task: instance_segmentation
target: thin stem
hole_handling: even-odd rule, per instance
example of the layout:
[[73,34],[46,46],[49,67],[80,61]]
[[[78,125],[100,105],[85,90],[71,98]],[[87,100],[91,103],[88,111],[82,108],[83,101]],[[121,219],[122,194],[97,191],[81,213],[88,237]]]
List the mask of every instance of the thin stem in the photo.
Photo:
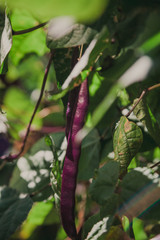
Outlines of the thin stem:
[[17,31],[12,30],[12,35],[19,35],[31,32],[40,28],[44,27],[48,22],[43,22],[45,23],[42,23],[34,27],[23,30]]
[[159,83],[157,84],[156,84],[152,86],[147,88],[148,89],[143,90],[138,100],[134,106],[132,108],[125,116],[128,117],[133,111],[138,104],[142,99],[148,92],[160,87],[160,83]]
[[0,159],[6,160],[8,161],[12,161],[19,157],[23,152],[27,141],[28,136],[30,131],[31,125],[35,116],[41,101],[44,91],[48,75],[51,64],[52,63],[53,53],[51,53],[47,67],[46,67],[44,76],[42,84],[41,90],[38,101],[37,102],[34,110],[29,123],[27,129],[23,142],[21,149],[18,154],[6,156],[2,156]]
[[156,84],[148,88],[148,91],[154,90],[155,89],[159,87],[160,87],[160,83],[159,83],[157,84]]
[[149,91],[147,89],[143,91],[140,96],[138,100],[134,106],[132,108],[125,116],[128,117],[133,111],[138,104],[142,99],[147,92]]
[[158,166],[159,164],[160,166],[160,161],[158,161],[158,162],[151,166],[150,168],[154,168]]
[[51,53],[49,61],[45,71],[44,79],[43,80],[41,90],[38,101],[37,102],[33,113],[29,123],[25,137],[23,143],[22,148],[19,154],[19,155],[23,152],[25,145],[26,142],[30,131],[31,125],[35,116],[39,106],[42,98],[43,96],[44,91],[47,79],[50,67],[52,62],[53,54]]

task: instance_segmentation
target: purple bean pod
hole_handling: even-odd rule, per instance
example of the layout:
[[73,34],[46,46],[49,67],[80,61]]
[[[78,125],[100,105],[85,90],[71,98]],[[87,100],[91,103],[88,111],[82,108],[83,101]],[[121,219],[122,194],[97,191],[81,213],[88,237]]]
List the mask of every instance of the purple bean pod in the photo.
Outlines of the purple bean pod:
[[75,193],[77,178],[78,166],[78,162],[80,157],[81,151],[81,143],[76,141],[76,137],[77,133],[81,130],[84,124],[85,117],[88,109],[89,99],[88,82],[87,78],[81,85],[79,88],[73,90],[77,91],[77,96],[74,101],[74,106],[72,109],[72,117],[70,125],[70,128],[67,134],[68,134],[68,143],[67,148],[62,177],[61,200],[61,218],[64,229],[69,237],[72,239],[77,239],[77,233],[75,223],[74,209],[75,207]]
[[73,119],[73,117],[75,113],[78,97],[79,89],[81,88],[77,87],[75,88],[71,91],[69,95],[67,107],[66,114],[66,123],[67,121],[66,128],[66,136],[68,140],[68,136],[72,125]]

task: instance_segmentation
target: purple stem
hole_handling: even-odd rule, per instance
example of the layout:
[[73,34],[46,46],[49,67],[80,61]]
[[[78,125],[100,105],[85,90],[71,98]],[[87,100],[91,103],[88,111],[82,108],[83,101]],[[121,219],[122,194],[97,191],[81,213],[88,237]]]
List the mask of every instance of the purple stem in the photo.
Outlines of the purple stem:
[[31,127],[31,125],[35,116],[41,101],[44,91],[48,75],[51,64],[52,63],[53,53],[51,53],[49,61],[47,67],[46,67],[44,76],[42,85],[40,95],[37,102],[32,115],[29,123],[27,129],[26,133],[24,138],[22,147],[18,154],[14,154],[14,155],[9,154],[9,156],[4,156],[0,157],[0,159],[11,162],[12,161],[18,158],[23,153],[28,137]]

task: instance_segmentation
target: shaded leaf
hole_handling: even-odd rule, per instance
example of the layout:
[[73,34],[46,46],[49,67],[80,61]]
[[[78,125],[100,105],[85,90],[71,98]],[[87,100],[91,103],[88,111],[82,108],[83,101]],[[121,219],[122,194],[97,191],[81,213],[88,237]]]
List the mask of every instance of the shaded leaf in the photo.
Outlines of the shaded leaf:
[[142,143],[143,139],[142,131],[141,130],[135,123],[130,121],[125,117],[124,116],[120,118],[120,122],[119,122],[114,134],[113,143],[114,150],[115,156],[115,161],[116,161],[120,162],[121,170],[121,172],[125,172],[130,162],[134,156],[135,156],[139,149]]
[[[139,217],[143,218],[143,214],[144,215],[145,220],[148,214],[149,219],[158,219],[159,215],[159,210],[158,210],[160,206],[159,203],[156,207],[156,204],[159,200],[160,193],[160,189],[159,185],[160,181],[159,175],[156,173],[152,173],[152,170],[146,167],[141,168],[140,167],[136,168],[130,172],[123,178],[121,187],[122,187],[121,193],[121,197],[123,204],[119,210],[118,213],[121,217],[122,216],[124,215],[128,217],[130,221],[131,221],[133,217]],[[155,212],[154,207],[155,205],[156,210]]]
[[122,227],[116,226],[112,226],[109,231],[106,235],[107,236],[103,239],[106,240],[112,240],[110,239],[119,240],[123,240],[121,239],[126,240],[130,240],[130,237],[120,228]]
[[101,219],[105,217],[110,215],[114,215],[117,210],[118,205],[119,197],[117,194],[113,193],[106,201],[100,209],[100,215]]
[[100,219],[100,214],[98,213],[88,218],[85,222],[83,228],[83,232],[82,233],[83,239],[86,239],[87,236],[90,231],[95,224],[100,221],[101,217]]
[[0,233],[0,240],[5,240],[9,238],[11,234],[13,234],[16,230],[22,223],[26,218],[32,206],[32,200],[28,197],[21,198],[15,190],[8,188],[1,188],[0,195]]
[[69,17],[60,17],[50,21],[49,24],[47,36],[47,46],[51,49],[62,48],[66,48],[73,47],[89,43],[93,38],[97,32],[96,30],[92,29],[92,28],[82,24],[74,23],[73,19]]
[[[146,68],[141,76],[141,80],[144,80],[144,78],[150,69],[152,64],[152,62],[149,57],[140,58],[135,64],[134,61],[136,60],[136,56],[134,52],[135,51],[128,51],[127,53],[123,55],[118,59],[116,60],[117,64],[113,65],[113,69],[112,67],[103,73],[103,77],[105,77],[99,90],[100,95],[99,96],[95,95],[96,98],[100,97],[101,102],[98,105],[94,110],[91,118],[90,125],[85,124],[84,131],[86,134],[94,128],[101,120],[105,115],[115,101],[117,97],[119,91],[123,89],[124,87],[134,83],[135,82],[139,80],[137,74],[136,76],[131,78],[131,81],[128,81],[127,78],[128,74],[131,75],[133,70],[135,71],[135,68],[139,67],[139,60],[142,65],[143,60],[148,62],[147,63],[147,68]],[[129,71],[127,70],[128,68],[132,63],[132,65],[129,69]],[[107,95],[106,93],[106,89],[108,89]],[[124,70],[126,72],[123,74]],[[109,80],[110,78],[110,82],[109,84]],[[103,94],[104,92],[105,96]],[[125,60],[125,65],[124,63]],[[121,66],[119,65],[122,64]],[[140,70],[139,68],[138,71]],[[118,80],[117,82],[115,81]],[[103,91],[102,89],[103,86]]]
[[95,180],[94,179],[91,185],[90,184],[89,193],[93,200],[102,205],[103,204],[105,203],[107,199],[109,199],[114,192],[118,178],[119,174],[119,164],[116,162],[112,161],[107,163],[104,166],[98,170],[97,176]]
[[[105,26],[97,36],[96,34],[95,38],[91,41],[89,45],[86,49],[82,57],[81,58],[74,67],[68,76],[65,80],[63,86],[62,84],[62,89],[63,91],[59,93],[54,95],[53,98],[54,99],[56,100],[62,97],[68,92],[70,88],[73,88],[74,83],[77,79],[76,78],[81,74],[83,70],[88,69],[89,67],[94,65],[97,58],[98,56],[99,58],[99,50],[103,50],[102,51],[108,46],[105,42],[105,40],[108,36],[108,30]],[[92,70],[89,70],[88,73],[89,75],[89,72]],[[94,50],[95,48],[95,52]]]
[[[14,170],[13,173],[12,177],[10,181],[10,186],[15,189],[19,191],[19,192],[32,194],[33,193],[39,191],[34,198],[34,200],[40,200],[38,201],[45,199],[51,195],[52,194],[52,190],[50,186],[49,187],[50,179],[51,165],[53,162],[53,154],[49,146],[46,145],[45,142],[44,138],[43,138],[37,142],[30,150],[29,152],[22,157],[17,161],[17,165]],[[55,143],[56,147],[60,148],[62,142],[64,137],[64,133],[56,133],[52,135],[52,136]]]
[[[8,163],[1,169],[0,170],[0,186],[8,185],[14,169],[15,165],[16,164]],[[4,149],[4,146],[0,138],[0,147],[1,145]],[[4,141],[4,143],[6,147],[6,143]],[[2,157],[2,154],[1,155]]]
[[[159,125],[157,121],[146,102],[146,99],[142,99],[138,104],[134,110],[134,113],[136,116],[144,125],[148,130],[149,133],[157,144],[160,145],[160,129]],[[137,99],[135,99],[133,104],[137,104],[135,103],[139,100]]]
[[139,150],[139,152],[144,152],[152,150],[156,147],[157,147],[157,145],[155,141],[153,139],[148,132],[145,131],[141,128],[143,136],[143,142]]
[[96,38],[93,39],[89,45],[81,58],[78,62],[74,67],[73,69],[67,78],[62,86],[62,90],[64,90],[68,88],[72,83],[73,86],[74,79],[79,76],[80,73],[87,67],[90,55],[96,44],[98,40],[97,36]]
[[82,140],[81,154],[79,162],[78,180],[87,180],[93,177],[95,169],[97,169],[99,165],[100,157],[100,148],[101,150],[100,141],[100,137],[97,130],[95,129],[93,129],[93,131],[89,133],[83,141]]
[[65,49],[65,48],[63,49],[57,49],[55,50],[54,61],[54,66],[56,74],[56,78],[58,82],[58,87],[62,86],[65,80],[68,76],[71,70],[71,66],[73,50],[72,48]]

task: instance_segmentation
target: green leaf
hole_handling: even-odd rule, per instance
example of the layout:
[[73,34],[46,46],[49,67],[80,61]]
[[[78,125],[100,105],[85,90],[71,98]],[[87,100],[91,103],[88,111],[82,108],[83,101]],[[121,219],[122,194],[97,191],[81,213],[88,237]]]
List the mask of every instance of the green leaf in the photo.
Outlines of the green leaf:
[[[51,169],[50,167],[53,162],[53,154],[49,146],[46,145],[45,142],[44,138],[43,138],[37,142],[30,150],[29,152],[22,157],[17,161],[17,165],[14,170],[13,173],[12,177],[10,181],[10,187],[11,187],[19,191],[19,192],[31,194],[38,191],[39,192],[34,198],[34,200],[39,200],[37,201],[43,200],[50,196],[52,194],[52,190],[50,186],[49,187],[50,179],[50,175]],[[57,148],[60,149],[60,147],[64,137],[64,133],[57,133],[50,135],[52,136],[54,141]]]
[[46,53],[49,52],[49,49],[47,48],[45,43],[46,39],[45,32],[41,29],[37,29],[39,30],[33,31],[33,32],[21,35],[15,35],[13,39],[13,45],[10,53],[10,57],[12,61],[15,65],[18,65],[21,59],[22,60],[27,54],[34,53],[38,55],[38,56],[42,56]]
[[83,239],[86,239],[87,236],[90,231],[95,224],[101,220],[100,215],[99,213],[96,214],[88,218],[85,222],[83,227],[83,231],[82,236],[83,234]]
[[[26,91],[31,97],[34,102],[38,99],[37,98],[35,99],[34,95],[34,91],[37,92],[36,97],[41,88],[43,77],[45,70],[45,65],[47,65],[48,58],[47,56],[43,57],[39,57],[39,56],[33,53],[24,56],[23,61],[18,62],[21,58],[23,54],[22,55],[18,53],[19,51],[19,46],[16,47],[18,47],[17,54],[12,54],[11,51],[9,57],[10,63],[9,68],[7,74],[7,80],[11,83],[18,80],[18,85],[22,84],[23,85],[23,89],[27,90]],[[55,77],[54,68],[51,66],[48,77],[46,87],[47,89],[51,81],[53,82],[57,79]]]
[[[105,27],[104,27],[99,34],[98,33],[92,41],[91,41],[89,45],[86,49],[83,55],[74,67],[70,74],[68,76],[65,80],[63,85],[62,86],[62,90],[64,90],[56,95],[56,93],[53,97],[53,99],[57,100],[58,99],[66,94],[70,88],[73,88],[74,84],[74,83],[77,79],[76,78],[81,74],[83,70],[87,69],[94,65],[97,58],[98,56],[99,58],[99,51],[101,50],[103,51],[108,46],[105,42],[105,40],[108,36],[108,29]],[[89,72],[91,71],[90,69]],[[100,50],[99,48],[100,46]],[[98,47],[98,51],[97,49]],[[95,48],[95,52],[94,50]]]
[[97,169],[99,165],[100,153],[101,146],[100,145],[100,137],[97,130],[95,129],[93,129],[93,131],[89,133],[86,137],[82,142],[81,155],[79,162],[78,180],[82,181],[83,180],[88,180],[92,177],[93,177],[95,169]]
[[59,224],[60,220],[58,215],[56,211],[53,207],[53,202],[49,202],[49,201],[47,202],[38,202],[34,203],[30,212],[29,213],[27,218],[23,224],[21,228],[20,234],[27,237],[28,239],[31,235],[33,238],[34,233],[32,232],[36,232],[36,230],[40,225],[41,227],[45,225],[45,226],[50,225],[50,226],[54,224]]
[[121,226],[111,226],[108,233],[104,235],[106,236],[105,237],[104,240],[112,240],[110,239],[118,240],[127,239],[125,240],[130,240],[129,236],[122,230]]
[[[156,119],[151,111],[151,110],[147,104],[146,99],[142,99],[138,104],[134,110],[134,113],[138,119],[139,119],[148,130],[149,133],[157,144],[160,146],[160,128],[158,123]],[[137,99],[135,99],[133,104],[137,104],[135,103],[139,100]]]
[[139,150],[140,153],[143,152],[149,151],[155,149],[153,148],[157,147],[157,144],[156,143],[148,132],[144,131],[143,128],[141,128],[143,136],[143,142]]
[[38,226],[38,225],[42,225],[45,219],[52,209],[53,207],[53,203],[51,202],[37,202],[39,203],[35,203],[32,208],[28,216],[26,221],[28,222],[25,224],[32,224]]
[[[10,88],[9,88],[5,95],[4,100],[4,108],[7,113],[7,118],[10,125],[10,133],[16,138],[18,138],[18,134],[20,130],[25,129],[32,115],[34,108],[33,104],[26,93],[19,88],[12,87]],[[35,118],[32,124],[35,124],[35,126],[40,126],[42,122],[42,120],[36,117]],[[16,124],[13,123],[17,122],[16,123]]]
[[87,68],[88,63],[89,61],[90,55],[94,48],[98,40],[98,37],[97,37],[93,39],[89,45],[81,58],[74,67],[73,69],[67,78],[62,86],[62,90],[66,90],[69,86],[75,82],[75,80],[85,68]]
[[54,66],[56,74],[56,78],[58,82],[58,87],[60,88],[63,84],[65,80],[68,76],[70,74],[71,68],[71,64],[72,60],[73,50],[72,48],[67,48],[69,49],[62,48],[64,49],[56,49],[55,52],[54,58],[53,63],[54,61]]
[[82,24],[74,23],[73,19],[69,17],[60,17],[50,21],[49,24],[47,36],[47,45],[50,49],[61,48],[66,48],[73,47],[89,43],[94,37],[96,35],[97,31],[94,29],[92,29],[92,28]]
[[118,31],[117,32],[119,42],[121,47],[126,47],[131,45],[135,43],[138,38],[143,30],[143,29],[145,25],[145,21],[148,15],[148,13],[141,11],[142,12],[134,11],[133,9],[132,14],[127,12],[127,16],[126,16],[125,20],[120,22],[117,27]]
[[105,217],[110,215],[114,215],[117,210],[118,205],[119,197],[117,194],[113,193],[106,201],[100,209],[100,215],[101,219]]
[[18,194],[15,190],[8,188],[3,187],[3,188],[0,189],[0,227],[1,231],[0,236],[0,240],[7,240],[16,230],[22,223],[26,218],[32,206],[32,200],[28,197],[23,197],[23,198],[20,196]]
[[90,186],[89,190],[89,194],[90,194],[92,199],[101,205],[103,205],[111,196],[114,192],[118,180],[119,172],[119,164],[116,162],[112,161],[107,163],[104,166],[98,170],[97,176],[95,180],[94,179],[92,183]]
[[148,237],[144,230],[144,223],[142,222],[143,221],[137,218],[134,218],[133,221],[132,226],[135,238],[135,240],[147,240],[148,238]]
[[87,125],[86,123],[86,130],[87,132],[91,131],[95,126],[96,128],[96,126],[104,116],[108,110],[109,110],[111,106],[115,101],[117,97],[117,93],[121,88],[122,87],[118,84],[116,84],[112,86],[108,93],[103,99],[100,103],[96,108],[93,113],[91,118],[90,125]]
[[[13,9],[18,8],[21,10],[26,9],[34,16],[41,21],[47,21],[52,18],[58,16],[74,16],[77,20],[82,21],[92,21],[99,17],[100,15],[104,10],[108,2],[107,0],[88,0],[87,2],[83,0],[76,1],[72,0],[67,1],[63,0],[46,0],[45,5],[43,0],[34,0],[36,1],[28,0],[23,0],[23,3],[21,0],[17,0],[13,1],[12,0],[8,0],[7,3],[9,7]],[[1,2],[5,2],[4,0]]]
[[151,220],[152,219],[158,219],[159,215],[159,204],[155,204],[158,203],[160,194],[160,179],[158,174],[157,173],[153,173],[151,169],[150,169],[146,167],[141,168],[139,167],[137,168],[136,168],[130,172],[123,178],[121,188],[121,199],[123,204],[119,210],[118,213],[121,217],[122,216],[124,215],[128,217],[130,221],[131,221],[133,217],[138,217]]
[[0,13],[0,69],[2,65],[7,56],[11,49],[12,45],[12,29],[9,18],[8,19],[7,13],[4,14],[1,10]]
[[54,94],[52,98],[53,100],[57,100],[65,96],[67,92],[73,88],[75,83],[81,79],[82,78],[78,76],[81,74],[82,77],[83,73],[82,71],[86,72],[87,69],[87,76],[90,73],[92,68],[97,60],[100,56],[100,51],[102,51],[107,48],[110,43],[106,43],[106,38],[108,38],[108,30],[106,26],[104,27],[103,27],[99,34],[97,34],[95,38],[92,40],[81,58],[74,67],[73,69],[65,80],[62,86],[62,90],[57,93]]
[[16,31],[27,29],[33,27],[37,25],[37,21],[30,12],[27,11],[27,9],[23,9],[19,10],[20,9],[15,9],[11,11],[10,17],[11,21],[13,30]]
[[130,224],[129,220],[126,216],[122,216],[122,225],[125,232],[128,232],[129,228],[130,228]]
[[7,55],[2,64],[0,70],[0,74],[6,74],[8,71],[8,55]]
[[114,134],[113,143],[114,150],[115,156],[115,161],[121,162],[120,163],[121,169],[121,173],[126,171],[127,168],[130,162],[134,156],[135,156],[139,149],[142,143],[143,139],[142,131],[141,130],[135,123],[130,121],[125,117],[123,117],[125,116],[121,117],[117,127]]
[[[103,73],[103,77],[105,78],[102,82],[102,84],[97,93],[95,96],[95,98],[99,104],[98,104],[98,105],[93,112],[90,123],[90,125],[85,124],[84,131],[85,135],[95,127],[101,120],[105,115],[115,101],[117,97],[119,91],[128,86],[140,80],[144,80],[150,69],[152,65],[152,62],[150,58],[146,56],[142,57],[139,59],[134,63],[136,59],[136,54],[132,51],[127,51],[127,53],[123,55],[115,61],[115,65]],[[142,71],[141,72],[142,65],[144,65],[148,66]],[[138,74],[141,70],[140,76]],[[133,72],[136,72],[137,74],[133,74]],[[106,93],[106,89],[108,89],[107,94]],[[101,100],[100,103],[99,103],[99,99]],[[131,68],[130,66],[132,64]],[[109,83],[110,80],[110,85]]]
[[[8,185],[14,169],[15,165],[16,164],[10,163],[6,163],[4,167],[0,169],[0,186]],[[2,137],[1,142],[3,139]],[[1,163],[2,165],[2,160]]]

